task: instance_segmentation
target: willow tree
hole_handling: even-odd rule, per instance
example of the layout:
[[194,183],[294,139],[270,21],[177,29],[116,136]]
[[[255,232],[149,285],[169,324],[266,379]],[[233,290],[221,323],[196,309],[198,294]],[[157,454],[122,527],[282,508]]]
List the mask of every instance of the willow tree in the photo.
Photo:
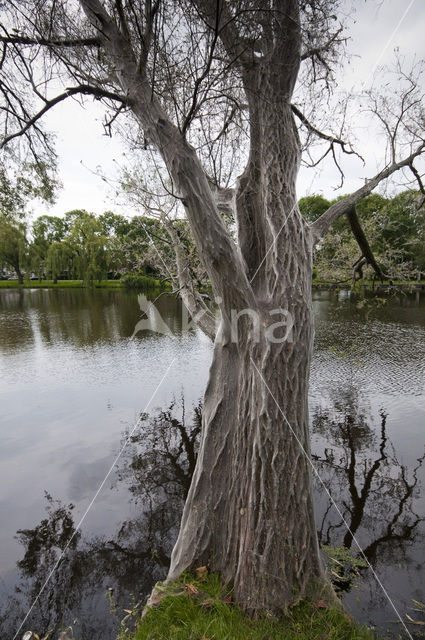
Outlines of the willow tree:
[[[336,16],[339,0],[156,0],[10,0],[3,9],[1,87],[5,125],[3,145],[25,139],[36,158],[51,151],[51,141],[40,125],[43,114],[70,96],[93,96],[104,103],[108,114],[104,126],[110,131],[122,116],[127,119],[120,129],[140,148],[154,149],[170,175],[173,194],[181,203],[221,312],[205,399],[200,450],[168,576],[173,579],[189,567],[206,565],[234,584],[235,600],[246,609],[275,611],[301,597],[326,591],[327,583],[319,553],[312,501],[307,395],[313,333],[311,287],[313,247],[341,215],[348,215],[364,253],[366,241],[355,215],[355,204],[397,170],[410,166],[420,179],[413,162],[425,149],[410,108],[419,108],[415,92],[408,92],[398,124],[390,134],[392,156],[382,170],[351,195],[333,205],[310,225],[303,219],[297,206],[296,181],[301,159],[299,128],[327,143],[336,158],[336,148],[351,151],[340,136],[322,132],[296,102],[296,88],[319,92],[331,86],[331,71],[345,38]],[[179,272],[183,296],[202,326],[212,335],[213,318],[192,286],[182,252]],[[400,160],[397,142],[402,129],[410,148]],[[236,230],[231,232],[223,221],[224,207],[234,216]],[[238,323],[237,340],[231,326],[236,316]],[[235,171],[244,158],[246,163],[235,180]],[[403,128],[403,117],[407,115],[410,123]],[[390,125],[394,110],[387,110]],[[239,148],[248,146],[245,157]]]

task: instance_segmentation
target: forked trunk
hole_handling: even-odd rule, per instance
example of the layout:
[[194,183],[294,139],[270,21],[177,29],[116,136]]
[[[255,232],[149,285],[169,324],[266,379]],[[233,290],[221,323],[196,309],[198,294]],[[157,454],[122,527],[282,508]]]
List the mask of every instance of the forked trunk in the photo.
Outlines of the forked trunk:
[[272,49],[264,56],[256,56],[233,38],[226,3],[198,2],[197,6],[206,23],[221,21],[218,31],[231,60],[240,60],[240,70],[249,109],[250,133],[250,157],[236,193],[238,241],[235,245],[219,214],[210,183],[196,153],[160,105],[127,40],[97,0],[80,0],[91,22],[102,34],[103,42],[113,58],[116,77],[148,139],[159,149],[186,212],[193,236],[221,308],[222,322],[216,340],[209,382],[204,403],[202,436],[197,464],[184,511],[180,533],[172,555],[169,579],[176,578],[185,569],[207,564],[212,571],[218,571],[226,581],[233,583],[236,602],[248,610],[278,611],[304,595],[314,595],[327,586],[319,555],[314,519],[310,473],[307,392],[313,330],[311,304],[312,236],[298,209],[295,186],[300,160],[300,146],[290,104],[300,61],[301,31],[298,0],[277,0],[275,10],[266,18],[273,20],[275,32]]
[[[298,163],[298,141],[287,104],[278,109],[274,104],[268,118],[269,127],[263,127],[261,145],[247,175],[242,177],[237,198],[239,226],[246,231],[248,222],[253,234],[240,234],[240,248],[255,297],[255,308],[249,310],[222,308],[223,321],[216,339],[209,383],[205,396],[202,437],[197,465],[185,507],[179,537],[173,552],[169,579],[176,578],[184,569],[205,565],[233,584],[235,599],[247,611],[277,611],[305,596],[333,599],[333,594],[326,580],[318,548],[312,497],[307,393],[313,334],[311,298],[312,244],[308,230],[299,213],[294,186]],[[285,148],[277,149],[281,129],[285,132]]]

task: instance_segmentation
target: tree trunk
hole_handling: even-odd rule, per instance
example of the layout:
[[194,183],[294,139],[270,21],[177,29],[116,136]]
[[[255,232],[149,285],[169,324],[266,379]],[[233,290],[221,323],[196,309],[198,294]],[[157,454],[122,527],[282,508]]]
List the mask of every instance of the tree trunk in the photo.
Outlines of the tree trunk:
[[240,180],[237,198],[239,246],[255,297],[253,313],[259,318],[257,327],[252,317],[235,307],[240,315],[237,336],[230,308],[224,309],[222,325],[216,340],[209,382],[204,401],[203,430],[198,461],[184,511],[180,533],[172,555],[169,579],[175,579],[184,569],[205,565],[233,584],[236,603],[249,611],[277,611],[305,596],[333,600],[333,595],[325,576],[318,548],[312,497],[307,393],[313,334],[313,321],[311,299],[312,241],[309,231],[298,210],[295,185],[299,162],[299,143],[289,106],[279,93],[274,102],[268,72],[257,80],[269,99],[257,107],[257,124],[262,136],[250,135],[255,142],[249,167]]
[[[236,602],[248,611],[279,611],[305,595],[333,599],[319,556],[311,487],[307,394],[313,332],[311,289],[313,236],[298,210],[295,184],[300,162],[300,145],[290,103],[300,61],[300,25],[298,0],[276,0],[276,34],[272,52],[263,58],[243,54],[245,44],[237,45],[230,31],[232,20],[226,20],[226,3],[220,3],[220,36],[232,59],[237,50],[243,59],[241,74],[248,103],[250,126],[250,155],[247,167],[240,179],[235,197],[238,229],[238,244],[233,242],[219,214],[207,176],[193,148],[169,118],[152,91],[147,76],[140,71],[128,41],[97,0],[79,0],[92,23],[98,30],[114,62],[116,77],[148,139],[160,151],[186,213],[200,255],[221,308],[222,320],[215,342],[214,355],[204,403],[202,435],[199,454],[168,576],[172,580],[186,569],[207,564],[212,571],[218,571],[227,582],[233,583]],[[216,2],[196,2],[208,23],[217,14]],[[279,341],[277,323],[289,334]],[[239,316],[239,332],[235,331],[235,318]]]
[[19,284],[23,284],[24,282],[23,275],[18,265],[15,265],[15,270],[18,278],[18,282]]
[[[317,596],[325,585],[323,569],[319,556],[313,510],[310,469],[307,457],[309,450],[307,391],[311,333],[311,315],[301,318],[307,309],[303,306],[295,320],[294,343],[270,344],[265,336],[255,343],[255,333],[245,320],[240,320],[242,337],[237,344],[223,338],[223,326],[217,337],[209,382],[204,401],[203,430],[198,461],[185,507],[179,537],[172,555],[169,579],[176,578],[184,569],[207,565],[211,570],[220,572],[225,580],[233,583],[237,603],[248,611],[261,610],[276,611],[306,595]],[[271,323],[263,309],[259,313],[262,322]]]

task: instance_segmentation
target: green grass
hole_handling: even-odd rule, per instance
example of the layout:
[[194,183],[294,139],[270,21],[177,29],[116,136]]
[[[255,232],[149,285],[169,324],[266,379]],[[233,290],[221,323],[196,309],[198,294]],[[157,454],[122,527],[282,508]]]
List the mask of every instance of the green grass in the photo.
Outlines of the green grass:
[[[231,594],[228,587],[223,587],[219,577],[213,574],[201,582],[187,575],[177,582],[166,586],[158,586],[163,596],[158,606],[149,609],[144,617],[137,623],[135,632],[122,631],[117,640],[304,640],[373,640],[373,635],[368,629],[357,627],[354,622],[342,609],[325,607],[321,600],[316,604],[302,602],[291,609],[283,616],[277,618],[264,615],[252,619],[229,601]],[[128,616],[124,624],[126,627],[132,615],[136,620],[138,613],[134,612]]]
[[[55,285],[52,280],[47,280],[37,281],[39,280],[24,281],[24,284],[19,284],[17,280],[0,280],[0,288],[81,288],[85,287],[83,280],[59,280]],[[166,288],[166,285],[159,280],[145,276],[138,276],[138,287],[157,288]],[[93,286],[97,288],[120,289],[126,287],[126,284],[120,280],[103,280],[99,282],[95,281]]]
[[61,281],[59,280],[57,284],[54,284],[52,280],[32,281],[24,281],[24,284],[19,284],[17,280],[2,280],[0,283],[0,288],[79,288],[83,286],[83,280],[67,280]]

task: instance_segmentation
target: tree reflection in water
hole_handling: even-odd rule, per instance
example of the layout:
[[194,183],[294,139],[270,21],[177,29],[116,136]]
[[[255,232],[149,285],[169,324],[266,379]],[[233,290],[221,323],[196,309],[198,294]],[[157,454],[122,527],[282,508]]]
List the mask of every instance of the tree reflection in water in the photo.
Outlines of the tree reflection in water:
[[[105,640],[116,637],[117,627],[132,599],[140,600],[149,592],[154,582],[165,577],[173,544],[177,534],[184,500],[187,494],[196,459],[197,442],[200,431],[200,407],[195,407],[187,417],[183,406],[176,407],[175,403],[166,410],[151,416],[144,415],[140,431],[132,437],[120,460],[115,482],[128,487],[133,500],[137,502],[138,517],[124,521],[110,540],[100,536],[88,537],[74,530],[73,505],[63,505],[46,493],[47,515],[35,528],[17,531],[17,537],[25,550],[23,559],[17,562],[21,578],[14,597],[10,596],[0,614],[0,626],[3,640],[13,638],[29,607],[36,597],[68,541],[75,534],[63,559],[52,575],[22,630],[32,629],[41,635],[51,629],[59,629],[72,625],[75,637]],[[110,602],[117,603],[115,618]],[[123,443],[129,434],[123,433]]]
[[[333,407],[326,409],[317,408],[313,413],[312,420],[313,434],[320,435],[327,443],[321,454],[313,454],[314,461],[324,486],[315,479],[315,490],[322,512],[318,524],[320,545],[341,545],[357,554],[358,548],[353,538],[358,541],[365,556],[372,566],[376,565],[379,550],[379,562],[389,566],[396,566],[405,561],[408,546],[419,543],[419,537],[423,538],[419,525],[425,521],[415,510],[415,501],[420,495],[418,472],[424,462],[425,454],[418,458],[414,467],[409,469],[399,462],[396,452],[387,434],[387,413],[381,408],[379,428],[373,427],[373,419],[360,404],[356,389],[350,388],[344,392],[339,391],[333,400]],[[339,579],[334,575],[336,585],[342,590],[350,589],[355,571],[350,570],[349,562],[345,567],[341,565],[337,571]],[[328,490],[337,503],[349,530],[333,507],[324,487]]]
[[[132,599],[142,600],[155,582],[165,576],[194,467],[201,425],[201,407],[196,406],[187,417],[183,401],[153,415],[144,415],[142,427],[130,440],[116,469],[115,486],[126,487],[136,505],[137,517],[127,519],[109,539],[100,536],[88,537],[74,530],[73,505],[64,506],[46,493],[47,515],[35,528],[16,532],[26,552],[18,564],[20,582],[15,596],[9,598],[0,615],[4,639],[13,637],[29,606],[34,600],[70,538],[75,533],[67,552],[42,593],[24,627],[41,633],[71,625],[76,637],[107,640],[116,637],[119,622]],[[354,551],[353,536],[359,537],[368,560],[374,565],[379,549],[379,559],[389,565],[396,565],[402,560],[408,545],[417,542],[419,524],[424,520],[414,511],[414,502],[419,490],[418,473],[425,456],[421,456],[410,473],[399,461],[386,431],[387,414],[382,410],[380,428],[374,431],[370,416],[360,407],[357,394],[352,390],[338,395],[330,409],[313,411],[313,432],[326,442],[322,453],[312,455],[325,485],[340,506],[351,533],[339,519],[321,485],[315,486],[317,501],[323,512],[319,524],[319,537],[322,545],[342,545]],[[352,583],[350,568],[344,567],[335,581],[340,588],[349,589]],[[108,590],[116,608],[111,608],[106,595]],[[123,444],[129,434],[123,433]]]

